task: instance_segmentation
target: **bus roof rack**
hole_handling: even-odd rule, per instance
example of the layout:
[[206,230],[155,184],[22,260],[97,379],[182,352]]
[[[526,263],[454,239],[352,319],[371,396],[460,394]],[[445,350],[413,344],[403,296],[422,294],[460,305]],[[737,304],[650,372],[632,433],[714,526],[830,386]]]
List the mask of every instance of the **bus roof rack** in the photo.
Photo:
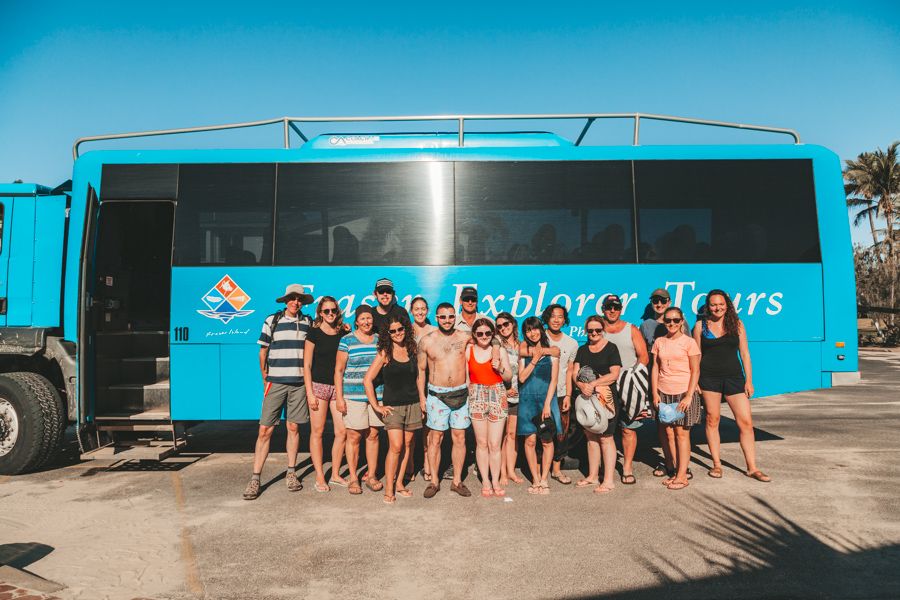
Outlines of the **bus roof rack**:
[[290,130],[294,131],[305,143],[310,139],[299,129],[298,124],[313,123],[379,122],[396,122],[455,121],[457,125],[459,147],[464,147],[465,125],[467,121],[524,120],[586,120],[575,142],[576,146],[580,145],[588,131],[597,119],[633,119],[633,145],[638,145],[641,120],[663,121],[765,132],[792,136],[795,144],[801,143],[799,134],[792,129],[663,115],[639,113],[575,113],[570,114],[528,114],[506,115],[502,114],[468,115],[446,115],[354,117],[284,117],[257,121],[185,128],[112,134],[82,137],[76,140],[73,146],[73,159],[79,158],[79,148],[83,143],[111,140],[229,130],[283,124],[283,148],[290,148]]

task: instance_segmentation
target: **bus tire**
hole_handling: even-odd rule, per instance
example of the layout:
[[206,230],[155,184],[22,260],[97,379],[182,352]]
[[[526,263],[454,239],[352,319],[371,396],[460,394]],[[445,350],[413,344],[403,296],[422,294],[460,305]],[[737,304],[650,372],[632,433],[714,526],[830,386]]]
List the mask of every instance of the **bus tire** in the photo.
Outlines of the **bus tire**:
[[29,372],[13,372],[0,375],[0,474],[11,475],[37,470],[50,461],[60,448],[66,425],[65,406],[57,390],[49,380],[41,375]]

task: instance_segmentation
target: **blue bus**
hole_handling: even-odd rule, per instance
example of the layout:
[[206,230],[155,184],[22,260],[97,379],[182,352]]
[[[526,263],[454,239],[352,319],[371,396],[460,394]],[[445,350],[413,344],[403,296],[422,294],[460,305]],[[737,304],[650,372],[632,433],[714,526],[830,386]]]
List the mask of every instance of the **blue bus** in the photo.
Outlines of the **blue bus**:
[[[274,302],[288,283],[302,283],[316,296],[333,295],[348,317],[360,303],[374,304],[374,281],[385,276],[394,281],[402,305],[421,294],[432,304],[458,301],[463,286],[478,287],[481,313],[510,312],[521,320],[555,302],[570,307],[570,335],[584,340],[583,323],[610,293],[623,298],[624,319],[637,324],[647,315],[649,292],[662,286],[688,315],[696,314],[709,288],[728,290],[748,330],[757,393],[761,396],[847,384],[858,378],[853,263],[839,157],[822,147],[802,144],[792,130],[749,127],[794,136],[794,144],[640,146],[638,128],[641,118],[731,127],[749,126],[648,115],[556,115],[295,119],[79,139],[71,185],[55,189],[25,184],[0,185],[0,474],[38,469],[52,458],[67,426],[74,423],[84,457],[161,458],[182,446],[181,425],[197,421],[258,419],[262,398],[256,343],[263,318],[280,308]],[[100,150],[78,155],[79,146],[87,141],[283,123],[284,149]],[[445,120],[459,124],[452,133],[337,133],[306,137],[299,127],[309,122]],[[466,121],[512,119],[585,119],[585,126],[575,142],[550,132],[465,132]],[[584,135],[595,120],[610,117],[634,119],[634,144],[621,146],[584,145]],[[292,130],[304,143],[291,148]]]

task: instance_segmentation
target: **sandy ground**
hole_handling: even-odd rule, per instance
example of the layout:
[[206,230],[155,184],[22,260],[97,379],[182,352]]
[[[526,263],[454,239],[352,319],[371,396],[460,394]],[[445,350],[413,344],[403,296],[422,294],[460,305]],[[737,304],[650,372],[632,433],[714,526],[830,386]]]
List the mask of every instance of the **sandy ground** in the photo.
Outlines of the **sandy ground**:
[[[272,454],[262,477],[267,486],[258,501],[246,502],[240,496],[250,471],[255,427],[249,423],[204,424],[192,430],[190,453],[159,464],[78,462],[71,446],[55,468],[26,476],[0,478],[0,560],[67,586],[55,595],[68,599],[131,598],[459,598],[481,596],[528,598],[616,597],[731,598],[780,597],[821,598],[900,598],[900,502],[896,491],[900,473],[900,352],[863,351],[861,385],[759,399],[753,403],[760,466],[775,479],[766,485],[742,476],[743,461],[730,413],[723,407],[722,435],[726,477],[718,481],[705,476],[709,464],[702,427],[696,428],[692,486],[680,492],[667,491],[651,473],[656,454],[654,432],[643,426],[634,486],[619,485],[606,496],[553,483],[549,497],[529,496],[523,486],[511,486],[507,500],[457,497],[446,484],[433,500],[422,499],[422,478],[411,484],[416,496],[386,507],[375,492],[353,498],[342,488],[316,494],[308,460],[301,464],[306,489],[290,495],[283,485],[284,454]],[[470,473],[467,483],[477,493],[478,482]],[[284,448],[282,432],[272,446]]]

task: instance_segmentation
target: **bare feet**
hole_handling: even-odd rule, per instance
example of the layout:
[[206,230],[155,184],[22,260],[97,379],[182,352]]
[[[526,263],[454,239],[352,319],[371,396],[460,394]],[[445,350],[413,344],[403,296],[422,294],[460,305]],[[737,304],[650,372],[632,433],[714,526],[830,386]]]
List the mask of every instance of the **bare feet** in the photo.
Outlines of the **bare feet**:
[[593,492],[597,494],[602,494],[612,492],[615,486],[611,484],[601,484],[594,488]]

